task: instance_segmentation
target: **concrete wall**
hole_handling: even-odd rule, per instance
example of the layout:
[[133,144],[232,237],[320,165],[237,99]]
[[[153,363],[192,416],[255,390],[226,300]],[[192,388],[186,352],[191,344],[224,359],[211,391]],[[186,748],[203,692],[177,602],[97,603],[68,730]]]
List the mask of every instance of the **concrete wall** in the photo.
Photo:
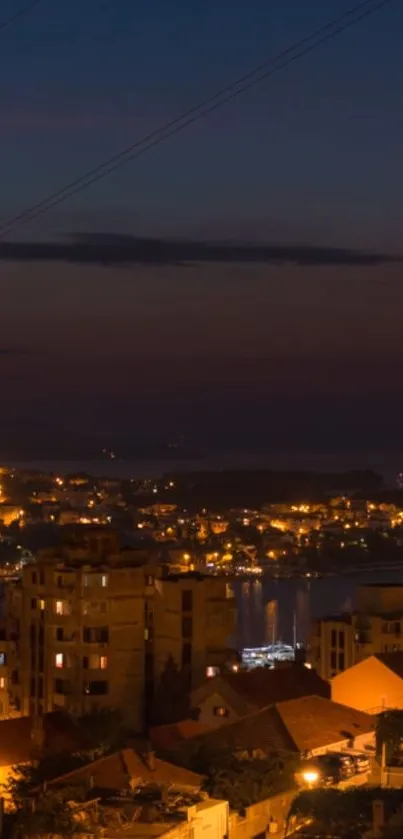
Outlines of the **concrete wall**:
[[335,677],[331,682],[332,700],[368,713],[379,713],[382,709],[391,708],[403,708],[403,681],[374,657],[371,656],[358,664]]
[[280,837],[284,836],[284,831],[287,824],[287,818],[292,804],[299,791],[290,791],[272,797],[256,804],[252,805],[246,809],[245,817],[232,813],[229,820],[229,839],[252,839],[262,833],[271,832]]

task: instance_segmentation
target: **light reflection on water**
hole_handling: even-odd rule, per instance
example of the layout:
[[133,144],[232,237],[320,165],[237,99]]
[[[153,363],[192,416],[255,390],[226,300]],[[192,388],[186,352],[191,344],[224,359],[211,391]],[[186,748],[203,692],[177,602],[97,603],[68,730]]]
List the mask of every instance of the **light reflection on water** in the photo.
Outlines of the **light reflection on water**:
[[308,579],[298,578],[275,580],[268,577],[247,582],[235,581],[233,586],[237,601],[238,611],[238,624],[236,641],[238,648],[257,646],[272,642],[274,633],[277,639],[287,643],[293,643],[293,632],[294,619],[296,626],[296,641],[306,643],[312,621],[329,614],[345,611],[350,611],[354,608],[356,587],[361,583],[370,582],[403,582],[403,572],[394,571],[348,576],[338,576],[321,579]]

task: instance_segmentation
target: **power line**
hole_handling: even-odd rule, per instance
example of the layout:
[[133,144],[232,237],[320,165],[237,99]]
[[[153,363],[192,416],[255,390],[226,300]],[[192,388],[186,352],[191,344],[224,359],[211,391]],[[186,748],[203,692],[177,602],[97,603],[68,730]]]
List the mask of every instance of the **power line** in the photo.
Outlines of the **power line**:
[[7,27],[11,25],[21,17],[30,11],[43,0],[32,0],[27,4],[21,8],[9,18],[0,23],[0,32],[7,28]]
[[106,161],[47,197],[0,226],[0,239],[4,238],[13,228],[30,222],[84,189],[173,136],[203,117],[213,112],[241,94],[317,48],[387,5],[392,0],[362,0],[351,9],[265,62],[216,93],[126,148]]

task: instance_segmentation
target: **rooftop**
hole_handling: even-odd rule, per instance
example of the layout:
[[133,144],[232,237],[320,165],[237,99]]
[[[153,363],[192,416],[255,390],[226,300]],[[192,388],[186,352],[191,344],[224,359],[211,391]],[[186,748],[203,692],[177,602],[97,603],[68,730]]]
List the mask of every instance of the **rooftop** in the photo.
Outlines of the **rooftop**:
[[266,753],[281,751],[300,753],[309,752],[319,748],[325,748],[346,739],[352,739],[361,734],[373,732],[375,724],[374,717],[319,696],[306,696],[287,701],[279,702],[240,719],[234,723],[225,725],[200,738],[201,742],[210,744],[212,748],[230,748],[233,752],[256,751]]
[[152,754],[142,756],[131,748],[126,748],[94,761],[69,773],[55,779],[50,783],[57,785],[66,783],[73,785],[88,781],[92,788],[122,792],[131,790],[136,785],[152,784],[161,786],[166,785],[180,789],[200,789],[203,780],[202,776],[188,770],[159,759]]
[[[318,695],[330,698],[331,692],[329,684],[318,675],[315,670],[310,669],[299,663],[293,663],[288,666],[276,669],[256,668],[249,671],[242,671],[231,673],[225,673],[220,677],[231,689],[239,694],[243,699],[252,704],[262,708],[270,704],[309,695]],[[214,687],[214,679],[211,686]]]

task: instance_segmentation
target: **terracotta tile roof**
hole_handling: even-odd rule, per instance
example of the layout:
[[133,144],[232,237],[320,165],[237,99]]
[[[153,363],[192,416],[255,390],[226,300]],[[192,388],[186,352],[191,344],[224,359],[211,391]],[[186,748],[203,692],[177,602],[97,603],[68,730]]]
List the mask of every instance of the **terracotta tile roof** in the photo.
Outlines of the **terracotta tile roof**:
[[374,731],[374,720],[372,716],[322,697],[308,696],[277,703],[248,715],[233,723],[225,725],[199,738],[200,744],[207,745],[213,749],[228,748],[235,752],[248,751],[259,751],[265,753],[276,751],[303,752],[330,746],[344,740],[353,738],[361,734]]
[[[30,716],[0,721],[0,766],[8,766],[29,761],[35,749],[35,742],[32,736],[33,720]],[[56,753],[65,751],[74,752],[85,748],[87,744],[85,735],[78,725],[67,715],[61,712],[54,712],[44,715],[43,720],[44,745],[47,751]]]
[[149,735],[152,746],[157,749],[164,750],[170,750],[183,742],[208,732],[212,729],[195,720],[187,719],[177,723],[150,728]]
[[[236,673],[225,673],[219,677],[235,692],[245,701],[258,707],[266,707],[277,702],[309,695],[315,695],[330,698],[331,692],[330,685],[313,670],[308,668],[301,664],[290,665],[290,666],[273,669],[257,668],[250,671],[240,671]],[[214,687],[214,678],[210,682]]]
[[86,781],[91,782],[92,786],[99,789],[116,790],[126,790],[130,788],[130,783],[150,783],[158,785],[172,785],[178,788],[186,788],[199,789],[203,781],[202,776],[154,757],[152,768],[148,764],[146,758],[138,754],[134,749],[126,748],[90,763],[80,768],[53,780],[51,784],[57,785],[64,784],[75,785]]
[[215,750],[228,749],[234,752],[251,752],[256,750],[266,753],[276,751],[283,751],[296,752],[297,748],[279,715],[275,705],[270,706],[245,716],[233,723],[225,724],[203,736],[197,738],[200,745]]
[[326,747],[346,739],[351,739],[361,734],[368,733],[374,731],[375,725],[374,717],[350,707],[318,696],[304,697],[294,700],[278,703],[276,708],[285,726],[300,752]]

